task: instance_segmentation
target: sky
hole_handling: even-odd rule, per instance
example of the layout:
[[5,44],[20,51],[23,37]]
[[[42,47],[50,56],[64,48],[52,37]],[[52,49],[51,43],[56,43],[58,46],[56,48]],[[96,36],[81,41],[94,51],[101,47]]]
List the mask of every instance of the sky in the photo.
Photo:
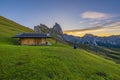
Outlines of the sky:
[[101,36],[118,35],[120,34],[120,4],[120,0],[0,0],[0,15],[12,20],[18,23],[31,28],[33,29],[35,25],[44,24],[48,26],[48,27],[52,27],[55,23],[56,22],[60,24],[65,33],[72,35],[78,36],[82,36],[87,33]]

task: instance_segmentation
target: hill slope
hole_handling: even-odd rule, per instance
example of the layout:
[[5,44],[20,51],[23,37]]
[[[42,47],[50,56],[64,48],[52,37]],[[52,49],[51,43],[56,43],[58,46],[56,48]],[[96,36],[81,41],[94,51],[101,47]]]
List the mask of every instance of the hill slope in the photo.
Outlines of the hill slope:
[[[25,46],[13,45],[14,41],[13,42],[14,39],[11,40],[11,36],[12,36],[17,33],[27,31],[31,31],[31,30],[26,28],[19,25],[20,28],[19,28],[12,26],[13,29],[14,27],[14,31],[10,30],[8,26],[6,26],[6,30],[8,30],[10,34],[7,34],[5,33],[1,30],[0,32],[5,34],[2,35],[4,36],[0,36],[0,56],[0,80],[44,80],[120,80],[120,65],[113,62],[105,59],[96,55],[89,53],[86,51],[82,49],[74,49],[70,46],[63,44],[59,44],[61,43],[55,44],[55,43],[52,39],[48,40],[53,44],[50,46]],[[5,27],[2,24],[1,28]],[[8,24],[11,25],[11,23]],[[1,39],[5,39],[3,40],[1,40]],[[8,42],[9,40],[9,44]]]
[[[0,17],[0,44],[6,44],[6,41],[8,43],[12,43],[10,42],[14,39],[10,38],[11,37],[12,37],[18,33],[23,32],[33,32],[33,30],[24,26],[21,25],[15,22],[1,16]],[[9,40],[8,38],[9,37]],[[5,42],[4,43],[4,41],[5,41]]]

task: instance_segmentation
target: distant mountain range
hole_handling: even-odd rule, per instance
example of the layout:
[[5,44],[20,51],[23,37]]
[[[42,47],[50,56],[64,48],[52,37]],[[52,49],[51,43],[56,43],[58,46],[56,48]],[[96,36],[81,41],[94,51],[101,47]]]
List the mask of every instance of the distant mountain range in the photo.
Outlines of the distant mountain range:
[[86,35],[82,37],[78,37],[70,35],[64,34],[64,38],[67,42],[71,42],[77,44],[85,44],[97,46],[111,47],[120,47],[120,35],[116,35],[107,37],[101,37],[95,36],[91,34],[86,34]]

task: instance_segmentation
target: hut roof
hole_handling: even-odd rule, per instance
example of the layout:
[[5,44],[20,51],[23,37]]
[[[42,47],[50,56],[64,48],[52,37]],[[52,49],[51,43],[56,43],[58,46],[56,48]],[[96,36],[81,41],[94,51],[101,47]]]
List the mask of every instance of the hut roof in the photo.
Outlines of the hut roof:
[[50,34],[46,33],[21,33],[16,35],[12,38],[50,38]]

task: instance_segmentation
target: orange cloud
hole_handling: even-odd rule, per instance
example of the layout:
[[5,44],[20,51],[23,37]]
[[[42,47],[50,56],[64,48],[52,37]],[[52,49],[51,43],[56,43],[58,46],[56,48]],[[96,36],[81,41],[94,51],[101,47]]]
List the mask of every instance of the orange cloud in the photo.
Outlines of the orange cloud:
[[93,34],[99,36],[105,36],[116,35],[120,35],[120,22],[115,22],[117,23],[110,24],[106,26],[98,26],[84,29],[79,29],[81,30],[77,29],[79,30],[75,29],[77,30],[69,30],[63,32],[66,34],[78,36],[82,36],[86,34]]
[[111,17],[109,16],[111,15],[104,13],[91,11],[86,11],[88,12],[84,12],[81,16],[83,18],[98,19],[105,18]]

